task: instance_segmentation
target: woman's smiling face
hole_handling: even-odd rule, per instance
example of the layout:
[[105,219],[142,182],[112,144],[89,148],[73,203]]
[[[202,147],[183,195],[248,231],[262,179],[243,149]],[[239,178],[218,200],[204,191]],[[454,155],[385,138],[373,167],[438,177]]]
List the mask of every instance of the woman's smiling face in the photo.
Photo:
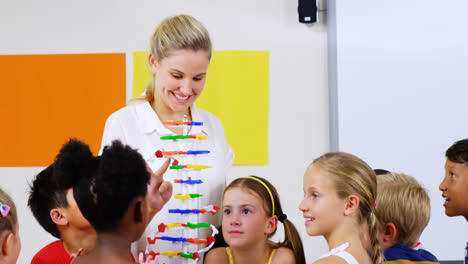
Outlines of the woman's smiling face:
[[201,94],[204,88],[209,62],[209,54],[203,50],[193,50],[182,49],[172,51],[169,56],[159,61],[159,62],[150,56],[150,63],[151,69],[155,77],[155,102],[164,112],[169,114],[176,113],[187,113],[189,108]]

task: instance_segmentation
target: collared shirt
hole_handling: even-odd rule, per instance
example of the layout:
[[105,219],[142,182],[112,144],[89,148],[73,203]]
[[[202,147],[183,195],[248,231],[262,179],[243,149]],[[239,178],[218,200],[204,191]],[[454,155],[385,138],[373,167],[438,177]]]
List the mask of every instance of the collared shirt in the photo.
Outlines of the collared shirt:
[[[214,216],[209,213],[194,215],[169,214],[168,209],[199,209],[209,205],[221,206],[222,194],[224,189],[227,170],[231,167],[234,157],[234,153],[226,141],[222,124],[219,119],[209,112],[199,109],[193,105],[190,108],[193,121],[203,122],[203,126],[194,126],[189,130],[189,135],[206,135],[208,140],[161,140],[160,136],[176,135],[165,126],[147,101],[143,101],[130,104],[112,114],[108,119],[105,126],[101,147],[101,154],[104,146],[111,144],[112,140],[119,139],[125,144],[137,149],[153,171],[157,170],[165,160],[155,156],[156,150],[168,151],[209,150],[210,154],[200,155],[190,155],[178,157],[179,165],[192,164],[213,166],[211,168],[200,170],[168,170],[164,175],[164,179],[173,184],[173,193],[201,193],[203,197],[187,200],[178,200],[172,197],[161,211],[157,213],[145,231],[141,239],[133,244],[133,252],[146,250],[147,238],[157,236],[189,237],[204,239],[212,233],[211,227],[185,231],[175,228],[168,229],[163,233],[157,233],[159,223],[184,223],[188,222],[195,223],[207,222],[216,226],[220,224],[222,215],[220,211]],[[167,241],[157,240],[155,245],[149,245],[148,249],[156,252],[171,251],[196,251],[208,245],[187,245],[183,247],[181,243],[174,243]],[[174,179],[182,179],[187,177],[203,180],[203,184],[195,185],[188,185],[174,184]],[[179,257],[172,258],[162,257],[164,263],[182,263]]]

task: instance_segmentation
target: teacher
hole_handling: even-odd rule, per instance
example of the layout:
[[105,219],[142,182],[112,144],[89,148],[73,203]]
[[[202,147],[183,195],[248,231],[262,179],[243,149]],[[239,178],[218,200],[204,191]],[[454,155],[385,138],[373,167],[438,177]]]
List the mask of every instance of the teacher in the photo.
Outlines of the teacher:
[[[226,183],[226,173],[232,164],[234,158],[234,154],[225,137],[222,124],[218,118],[212,114],[196,107],[194,103],[203,91],[212,52],[212,45],[208,31],[199,21],[188,15],[179,15],[164,19],[156,28],[151,38],[148,62],[152,73],[152,77],[142,97],[132,99],[127,106],[115,112],[107,119],[102,140],[101,149],[116,139],[137,149],[144,158],[151,169],[156,172],[165,159],[155,157],[156,150],[209,150],[210,154],[197,156],[196,163],[213,167],[203,170],[201,177],[204,183],[197,187],[202,197],[196,199],[199,206],[210,205],[220,206],[222,194]],[[215,215],[207,214],[187,216],[168,213],[168,209],[182,208],[184,202],[173,197],[153,219],[140,239],[132,245],[132,254],[147,250],[147,237],[158,236],[183,236],[183,230],[175,228],[168,229],[163,233],[156,234],[161,223],[185,223],[188,216],[190,221],[207,222],[216,225],[220,223],[222,211]],[[154,245],[150,245],[150,249],[156,252],[173,251],[182,251],[182,244],[159,240]],[[203,126],[191,126],[183,132],[183,128],[164,125],[165,120],[203,122]],[[162,136],[184,134],[206,136],[206,140],[161,140]],[[162,263],[184,263],[181,258],[160,256]],[[208,228],[196,229],[198,238],[204,239],[213,232]],[[164,176],[165,180],[172,182],[178,178],[176,170],[169,170]],[[175,184],[174,195],[183,189]]]

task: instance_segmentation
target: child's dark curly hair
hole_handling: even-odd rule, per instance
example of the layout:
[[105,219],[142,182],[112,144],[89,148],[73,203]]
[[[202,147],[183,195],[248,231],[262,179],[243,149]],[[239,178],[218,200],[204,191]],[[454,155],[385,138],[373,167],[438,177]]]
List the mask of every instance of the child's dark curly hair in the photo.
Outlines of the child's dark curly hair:
[[74,197],[82,213],[94,227],[99,232],[111,232],[118,228],[118,224],[130,205],[131,201],[140,196],[144,197],[147,192],[147,185],[150,180],[150,174],[142,157],[137,151],[128,146],[122,144],[120,141],[116,140],[111,145],[104,148],[102,155],[96,158],[96,170],[87,177],[82,177],[74,188]]
[[62,147],[54,162],[38,174],[30,186],[30,195],[28,200],[28,204],[33,214],[39,223],[47,232],[60,239],[60,234],[56,225],[52,220],[50,216],[50,211],[55,208],[69,207],[66,197],[67,190],[73,187],[81,176],[88,174],[93,170],[94,158],[88,146],[79,140],[71,139],[62,146]]

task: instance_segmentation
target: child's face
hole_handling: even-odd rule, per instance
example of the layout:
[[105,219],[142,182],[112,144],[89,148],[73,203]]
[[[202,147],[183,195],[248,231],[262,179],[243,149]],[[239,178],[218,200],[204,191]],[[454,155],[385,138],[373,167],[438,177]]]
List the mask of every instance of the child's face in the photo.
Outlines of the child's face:
[[267,235],[273,231],[268,231],[271,217],[267,217],[263,205],[263,201],[256,195],[251,192],[241,188],[235,187],[225,192],[223,202],[223,213],[222,226],[224,238],[230,247],[245,248],[259,242],[263,243],[267,240]]
[[442,182],[439,187],[445,200],[444,204],[446,216],[454,216],[463,215],[468,221],[468,168],[465,163],[459,163],[453,162],[447,159],[445,165],[445,176]]
[[335,226],[339,225],[343,217],[343,213],[346,206],[346,200],[338,197],[334,183],[328,173],[315,164],[307,169],[303,178],[304,199],[299,206],[299,210],[301,210],[305,219],[305,225],[307,233],[312,236],[324,235],[326,238],[334,228]]

